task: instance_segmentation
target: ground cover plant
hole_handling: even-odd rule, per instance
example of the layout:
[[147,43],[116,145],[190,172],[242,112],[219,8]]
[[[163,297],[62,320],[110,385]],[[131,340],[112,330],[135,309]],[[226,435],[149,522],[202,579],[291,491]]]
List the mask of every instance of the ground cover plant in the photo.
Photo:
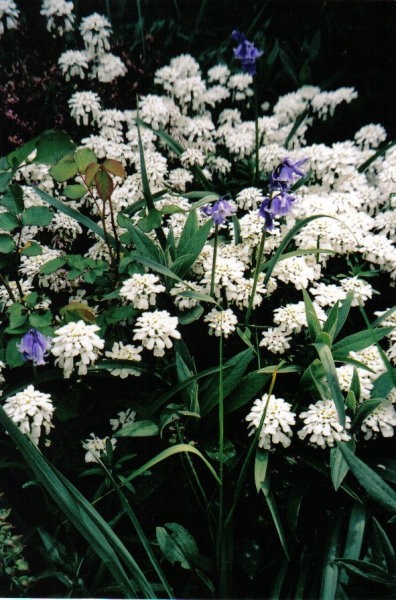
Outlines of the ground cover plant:
[[[111,15],[95,12],[79,17],[73,2],[44,0],[40,18],[58,53],[40,80],[39,96],[50,80],[59,92],[56,125],[31,137],[16,111],[0,167],[0,416],[1,430],[0,589],[3,596],[170,598],[393,598],[396,590],[395,521],[396,514],[395,409],[396,314],[392,299],[396,277],[395,223],[396,149],[381,123],[362,123],[347,140],[323,143],[314,136],[339,113],[357,103],[359,90],[345,86],[325,89],[297,78],[295,89],[274,99],[263,96],[260,79],[277,61],[294,74],[294,68],[276,40],[268,46],[261,37],[233,28],[222,44],[221,62],[211,53],[200,62],[190,51],[169,56],[132,81],[144,62],[113,42]],[[0,1],[0,35],[15,35],[27,14],[11,0]],[[306,56],[314,60],[321,42],[318,34],[305,44]]]

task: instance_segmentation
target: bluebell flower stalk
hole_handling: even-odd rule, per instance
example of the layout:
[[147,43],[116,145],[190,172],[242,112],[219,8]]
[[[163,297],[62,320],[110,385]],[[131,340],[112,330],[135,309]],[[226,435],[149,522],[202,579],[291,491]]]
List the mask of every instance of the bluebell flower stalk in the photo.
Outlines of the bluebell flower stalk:
[[218,230],[219,226],[225,223],[228,218],[234,214],[235,210],[231,203],[223,197],[220,197],[212,206],[208,205],[202,208],[202,213],[207,216],[211,216],[215,225],[215,227],[212,267],[210,290],[210,295],[213,296],[215,284],[215,272],[217,255],[218,241]]

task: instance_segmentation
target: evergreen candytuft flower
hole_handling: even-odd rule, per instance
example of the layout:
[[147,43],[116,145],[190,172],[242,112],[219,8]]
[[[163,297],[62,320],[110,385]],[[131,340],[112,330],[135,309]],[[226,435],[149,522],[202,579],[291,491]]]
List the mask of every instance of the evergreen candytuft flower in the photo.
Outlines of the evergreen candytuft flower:
[[233,49],[235,58],[241,61],[242,67],[243,70],[251,75],[256,75],[256,60],[262,56],[263,52],[255,47],[253,43],[247,40],[244,34],[235,29],[232,33],[232,38],[238,43],[237,47]]
[[51,338],[46,337],[37,330],[32,328],[22,337],[21,341],[17,346],[17,348],[25,360],[32,360],[34,366],[42,365],[46,364],[45,358],[48,354],[52,342]]

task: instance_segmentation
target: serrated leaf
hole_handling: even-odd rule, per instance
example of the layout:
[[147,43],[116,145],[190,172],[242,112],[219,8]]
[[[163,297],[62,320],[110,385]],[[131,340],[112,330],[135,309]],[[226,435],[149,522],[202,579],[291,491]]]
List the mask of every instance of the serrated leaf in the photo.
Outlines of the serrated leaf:
[[97,163],[97,158],[94,152],[89,148],[79,148],[74,154],[74,159],[78,169],[79,173],[81,174],[85,173],[87,168],[91,163]]
[[102,168],[106,170],[108,172],[123,179],[125,178],[127,174],[123,165],[121,161],[116,160],[112,159],[106,159],[102,164]]
[[12,237],[6,234],[4,234],[0,233],[0,254],[7,254],[12,253],[15,249],[15,243]]
[[70,199],[79,199],[83,197],[87,192],[87,191],[86,187],[82,184],[71,184],[66,186],[63,190],[63,195]]
[[67,261],[67,258],[59,257],[58,258],[52,259],[44,264],[41,268],[40,270],[40,274],[45,275],[49,275],[55,272],[60,268],[64,266]]
[[65,181],[75,176],[78,172],[77,166],[74,160],[72,155],[68,155],[61,160],[50,168],[49,172],[54,179],[59,182]]
[[113,180],[107,172],[103,170],[98,170],[94,177],[94,181],[96,188],[98,194],[101,199],[105,201],[110,199],[114,189]]
[[38,163],[50,164],[53,165],[57,163],[66,155],[68,155],[73,152],[76,146],[65,132],[61,131],[49,130],[38,136],[36,144],[37,152],[33,162]]
[[17,217],[13,214],[8,212],[3,212],[5,213],[0,213],[0,229],[4,230],[5,231],[12,231],[20,226],[20,223]]
[[40,226],[44,227],[50,224],[53,217],[53,213],[50,209],[46,207],[33,206],[25,209],[21,214],[21,219],[22,225],[27,226]]

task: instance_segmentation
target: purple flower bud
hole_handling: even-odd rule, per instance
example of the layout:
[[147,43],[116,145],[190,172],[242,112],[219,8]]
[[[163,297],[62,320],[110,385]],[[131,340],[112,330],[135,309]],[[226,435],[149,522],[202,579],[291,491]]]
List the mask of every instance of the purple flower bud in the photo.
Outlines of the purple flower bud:
[[243,70],[253,76],[256,74],[256,62],[258,58],[262,56],[263,52],[257,49],[252,42],[248,41],[242,33],[236,30],[235,29],[232,33],[233,39],[238,43],[237,47],[233,49],[235,58],[241,61]]
[[273,198],[271,204],[271,212],[275,215],[285,215],[289,213],[292,207],[292,202],[294,202],[296,198],[292,195],[288,193],[284,190],[281,190],[280,193]]
[[209,205],[202,208],[202,212],[207,216],[211,216],[215,224],[218,225],[225,223],[226,219],[232,215],[235,211],[235,210],[231,203],[222,197],[211,206]]
[[32,360],[34,366],[46,364],[44,358],[47,355],[51,345],[51,338],[46,337],[37,330],[32,328],[22,337],[21,342],[17,344],[17,348],[25,360]]

